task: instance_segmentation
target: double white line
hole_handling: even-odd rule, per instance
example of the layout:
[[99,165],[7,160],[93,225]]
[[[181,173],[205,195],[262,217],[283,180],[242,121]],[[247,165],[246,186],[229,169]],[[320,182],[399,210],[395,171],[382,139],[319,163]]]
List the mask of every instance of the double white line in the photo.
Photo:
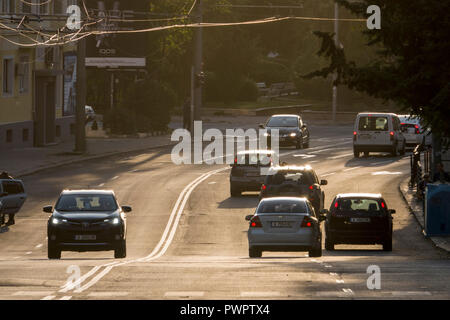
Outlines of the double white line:
[[[192,192],[198,185],[211,176],[215,174],[229,169],[229,167],[225,167],[219,169],[213,170],[203,174],[186,186],[180,194],[171,213],[170,217],[163,234],[159,242],[151,253],[145,257],[137,259],[124,261],[125,262],[114,262],[98,266],[96,266],[77,280],[75,281],[68,280],[66,284],[62,286],[59,292],[64,293],[73,290],[74,293],[80,293],[86,290],[95,284],[107,274],[115,267],[137,262],[148,262],[160,258],[168,249],[174,237],[184,208]],[[92,278],[88,282],[82,285],[88,278]]]

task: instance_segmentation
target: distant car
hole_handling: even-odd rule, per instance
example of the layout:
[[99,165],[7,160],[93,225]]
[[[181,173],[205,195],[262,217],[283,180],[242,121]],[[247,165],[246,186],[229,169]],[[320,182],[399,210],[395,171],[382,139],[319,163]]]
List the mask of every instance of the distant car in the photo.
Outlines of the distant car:
[[96,115],[94,110],[92,106],[90,106],[86,105],[85,107],[86,123],[96,120]]
[[54,208],[50,206],[43,207],[43,211],[51,214],[48,221],[48,259],[60,259],[61,255],[61,251],[97,251],[114,250],[114,258],[126,258],[126,233],[127,229],[126,218],[126,213],[131,212],[131,207],[127,206],[120,207],[116,199],[114,192],[110,190],[64,190],[59,197]]
[[230,174],[230,192],[232,197],[240,196],[243,191],[259,191],[263,183],[266,176],[264,170],[267,171],[272,165],[272,158],[275,152],[271,150],[248,150],[244,151],[238,152],[234,160]]
[[317,215],[313,209],[311,203],[305,198],[283,197],[262,199],[257,208],[254,215],[246,216],[246,220],[250,222],[248,231],[249,257],[254,258],[261,257],[263,251],[308,251],[310,257],[320,257],[322,254],[322,237],[320,223],[327,217]]
[[326,237],[325,238],[325,248],[333,251],[336,244],[382,244],[384,251],[392,251],[392,236],[393,230],[392,215],[396,211],[392,209],[388,209],[387,204],[380,194],[349,193],[351,194],[338,194],[333,200],[329,211],[326,210],[322,211],[327,214],[325,226]]
[[13,179],[0,179],[0,200],[2,204],[1,209],[1,215],[12,214],[16,214],[20,210],[27,198],[27,195],[25,191],[23,182],[21,180]]
[[419,118],[408,115],[398,115],[399,119],[401,123],[401,128],[404,136],[406,140],[406,147],[410,147],[414,148],[418,144],[422,143],[423,137],[423,130]]
[[274,115],[269,118],[266,124],[260,124],[260,128],[268,129],[267,130],[268,145],[270,146],[271,131],[277,129],[279,132],[279,146],[294,146],[298,149],[303,148],[308,148],[310,140],[310,134],[306,124],[299,115]]
[[328,184],[327,180],[319,180],[314,170],[309,166],[292,166],[288,165],[286,166],[274,167],[270,169],[261,188],[260,195],[260,199],[271,197],[287,196],[302,197],[307,198],[312,204],[317,214],[323,209],[325,198],[324,192],[320,187]]
[[392,113],[359,113],[355,120],[353,136],[353,143],[354,157],[357,159],[362,151],[366,157],[371,152],[387,152],[394,156],[405,154],[406,142],[405,138],[402,133],[401,128],[400,121],[397,115]]

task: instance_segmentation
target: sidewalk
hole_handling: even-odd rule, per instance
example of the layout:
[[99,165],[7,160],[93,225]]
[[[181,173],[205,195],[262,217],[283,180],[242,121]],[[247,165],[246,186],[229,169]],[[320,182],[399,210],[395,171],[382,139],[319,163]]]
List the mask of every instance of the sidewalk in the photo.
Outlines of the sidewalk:
[[144,150],[161,147],[173,144],[170,140],[170,135],[165,135],[161,136],[154,136],[143,138],[88,138],[86,143],[87,145],[87,152],[81,155],[73,152],[74,146],[74,141],[66,142],[51,146],[40,148],[28,148],[12,149],[1,153],[0,160],[0,171],[6,171],[14,177],[19,177],[31,174],[38,171],[82,161],[110,156],[128,152]]
[[[415,216],[422,229],[422,232],[424,232],[425,225],[424,216],[424,209],[421,201],[417,200],[414,195],[415,193],[415,189],[409,189],[408,183],[410,178],[406,178],[400,185],[399,188],[404,198],[407,203],[410,210]],[[444,237],[437,236],[428,238],[433,242],[435,246],[448,252],[450,252],[450,237]]]

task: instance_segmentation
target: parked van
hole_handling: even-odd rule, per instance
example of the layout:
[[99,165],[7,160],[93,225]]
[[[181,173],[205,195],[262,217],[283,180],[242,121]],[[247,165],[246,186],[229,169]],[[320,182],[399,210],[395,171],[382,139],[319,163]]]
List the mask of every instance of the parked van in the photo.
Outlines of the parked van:
[[359,113],[356,118],[354,126],[353,139],[353,145],[354,155],[357,159],[363,151],[365,156],[368,156],[370,152],[387,152],[394,156],[405,154],[406,142],[401,130],[400,120],[396,114],[390,113]]

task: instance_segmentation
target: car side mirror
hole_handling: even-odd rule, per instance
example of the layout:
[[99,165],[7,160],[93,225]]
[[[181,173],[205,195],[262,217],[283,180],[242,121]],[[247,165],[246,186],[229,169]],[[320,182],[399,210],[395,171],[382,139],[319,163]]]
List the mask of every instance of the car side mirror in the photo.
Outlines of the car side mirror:
[[396,212],[396,210],[394,209],[390,209],[387,211],[391,214],[395,214]]
[[250,221],[252,219],[253,215],[247,215],[245,218],[246,221]]
[[328,183],[328,181],[326,180],[321,180],[320,183],[320,185],[327,185]]
[[43,208],[43,212],[50,213],[54,212],[53,211],[53,207],[51,206],[44,206]]
[[126,213],[128,213],[132,211],[132,207],[130,206],[122,206],[122,210]]

